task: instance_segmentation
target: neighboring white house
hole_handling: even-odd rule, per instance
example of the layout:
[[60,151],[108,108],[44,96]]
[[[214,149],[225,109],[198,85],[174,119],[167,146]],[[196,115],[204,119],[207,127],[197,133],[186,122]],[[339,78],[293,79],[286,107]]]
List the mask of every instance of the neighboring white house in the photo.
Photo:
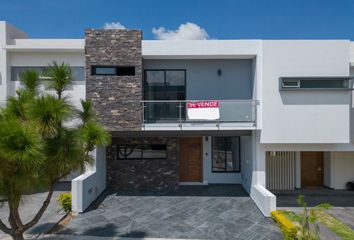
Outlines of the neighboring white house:
[[21,86],[17,74],[27,69],[43,70],[52,61],[65,62],[71,65],[74,75],[73,87],[65,93],[77,103],[83,98],[92,99],[104,123],[114,136],[112,146],[95,151],[96,165],[72,181],[74,211],[82,212],[107,187],[152,187],[161,188],[175,187],[179,184],[200,184],[223,183],[241,184],[266,217],[276,207],[276,197],[269,191],[325,186],[331,189],[345,189],[346,182],[354,180],[354,143],[352,85],[351,76],[354,76],[354,43],[349,40],[195,40],[191,41],[143,40],[139,31],[123,30],[88,30],[84,39],[28,39],[26,34],[5,22],[0,22],[0,104],[5,102],[7,97],[15,94],[15,90]]

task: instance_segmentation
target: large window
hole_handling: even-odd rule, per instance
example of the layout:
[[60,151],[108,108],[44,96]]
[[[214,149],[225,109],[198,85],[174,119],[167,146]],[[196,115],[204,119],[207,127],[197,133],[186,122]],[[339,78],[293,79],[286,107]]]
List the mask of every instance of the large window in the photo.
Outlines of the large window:
[[144,79],[144,100],[148,100],[145,106],[145,114],[146,119],[151,120],[166,120],[171,119],[171,120],[179,118],[180,114],[182,118],[185,118],[185,103],[180,104],[178,101],[181,100],[185,100],[186,96],[186,70],[145,70]]
[[[37,71],[42,79],[45,80],[45,72],[47,71],[48,67],[49,66],[23,66],[19,67],[15,66],[16,67],[11,67],[11,81],[19,81],[21,73],[28,70],[33,70]],[[73,81],[85,81],[85,68],[83,67],[71,67]]]
[[240,155],[240,137],[212,137],[212,172],[240,172],[240,160],[241,162]]
[[166,159],[167,157],[167,145],[165,144],[134,144],[129,144],[127,145],[117,145],[117,159],[120,160],[134,160],[153,159]]

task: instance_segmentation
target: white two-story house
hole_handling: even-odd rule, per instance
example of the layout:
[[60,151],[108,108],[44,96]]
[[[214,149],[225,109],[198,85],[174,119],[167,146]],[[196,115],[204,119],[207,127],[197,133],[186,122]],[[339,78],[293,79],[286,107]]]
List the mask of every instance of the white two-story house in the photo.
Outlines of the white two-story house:
[[112,144],[105,148],[98,148],[94,154],[97,162],[83,174],[72,179],[73,209],[81,213],[105,188],[173,189],[182,184],[241,184],[266,217],[276,208],[276,197],[271,191],[324,187],[331,189],[345,189],[347,181],[354,181],[354,164],[352,84],[351,76],[354,76],[354,43],[348,40],[196,40],[190,41],[142,40],[142,32],[137,30],[85,30],[85,39],[29,39],[26,34],[5,22],[0,22],[0,102],[4,103],[7,97],[15,94],[15,90],[21,87],[18,74],[27,69],[44,70],[52,61],[65,62],[71,65],[73,72],[73,86],[65,92],[77,103],[82,97],[92,100],[100,120],[112,134]]

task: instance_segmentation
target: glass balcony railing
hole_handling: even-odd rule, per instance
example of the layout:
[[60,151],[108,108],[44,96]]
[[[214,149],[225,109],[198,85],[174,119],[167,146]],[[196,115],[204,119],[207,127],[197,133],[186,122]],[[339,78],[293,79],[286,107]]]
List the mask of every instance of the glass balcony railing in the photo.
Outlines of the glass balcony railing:
[[251,123],[256,121],[256,116],[257,100],[182,100],[184,101],[176,100],[145,100],[141,102],[143,109],[143,114],[142,118],[144,123],[171,123],[202,122],[247,122]]

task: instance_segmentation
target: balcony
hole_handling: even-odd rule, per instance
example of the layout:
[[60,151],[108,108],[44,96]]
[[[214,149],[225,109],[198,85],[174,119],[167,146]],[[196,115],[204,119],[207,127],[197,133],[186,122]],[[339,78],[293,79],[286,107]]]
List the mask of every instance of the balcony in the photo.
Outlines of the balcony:
[[143,108],[142,115],[142,129],[145,130],[244,130],[255,129],[256,125],[256,113],[258,101],[254,100],[145,100],[141,102]]

